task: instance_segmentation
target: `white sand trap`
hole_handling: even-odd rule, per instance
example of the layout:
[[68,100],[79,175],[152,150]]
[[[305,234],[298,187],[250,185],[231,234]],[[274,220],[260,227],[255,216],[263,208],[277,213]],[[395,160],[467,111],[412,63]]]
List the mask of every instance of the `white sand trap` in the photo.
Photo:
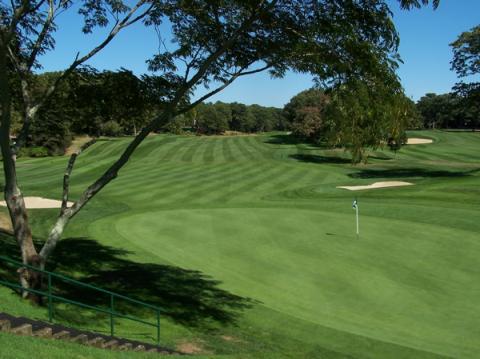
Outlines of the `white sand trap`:
[[409,186],[414,184],[412,183],[400,181],[386,181],[384,182],[376,182],[372,184],[368,185],[354,186],[337,186],[337,188],[347,189],[348,190],[353,191],[370,189],[385,188],[392,187]]
[[[53,208],[61,208],[62,201],[55,200],[39,197],[24,197],[26,208],[30,209]],[[4,206],[5,207],[7,206],[5,201],[0,201],[0,206]],[[70,207],[73,205],[73,202],[67,202],[67,206]]]
[[407,143],[408,145],[423,144],[429,144],[433,143],[433,141],[432,139],[418,138],[409,138],[407,139]]

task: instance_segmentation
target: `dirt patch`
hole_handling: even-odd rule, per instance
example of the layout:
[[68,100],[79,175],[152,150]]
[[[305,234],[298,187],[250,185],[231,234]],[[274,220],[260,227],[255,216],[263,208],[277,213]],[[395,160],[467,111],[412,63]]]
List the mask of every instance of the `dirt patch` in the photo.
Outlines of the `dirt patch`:
[[429,144],[433,143],[433,141],[432,139],[418,138],[408,138],[407,143],[408,145],[425,144]]
[[[31,209],[52,208],[61,208],[62,201],[55,200],[39,197],[24,197],[25,205],[27,209]],[[7,206],[5,201],[0,201],[0,206],[6,207]],[[70,207],[73,205],[73,202],[68,202],[66,206]]]
[[233,342],[237,343],[242,341],[241,340],[235,337],[227,335],[222,335],[221,338],[222,339],[225,341],[229,342]]
[[371,189],[384,188],[392,187],[409,186],[414,184],[412,183],[400,181],[385,181],[383,182],[376,182],[372,184],[368,185],[352,186],[337,186],[337,188],[346,189],[352,191]]
[[178,351],[184,354],[199,354],[201,353],[206,354],[206,352],[200,342],[183,342],[179,344],[178,344],[176,348],[177,350]]
[[70,155],[79,151],[82,146],[93,139],[91,137],[87,135],[81,135],[83,136],[78,136],[74,138],[71,145],[69,146],[65,152],[65,155],[69,156]]

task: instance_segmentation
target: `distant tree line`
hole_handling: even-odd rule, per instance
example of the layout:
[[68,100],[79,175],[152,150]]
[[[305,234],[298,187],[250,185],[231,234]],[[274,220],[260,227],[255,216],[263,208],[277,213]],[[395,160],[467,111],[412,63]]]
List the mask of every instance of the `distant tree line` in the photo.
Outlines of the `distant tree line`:
[[480,126],[480,91],[465,94],[454,92],[438,95],[433,93],[429,93],[424,96],[417,102],[416,107],[420,116],[423,128],[432,129],[478,129]]
[[227,131],[232,131],[248,133],[268,132],[274,130],[285,130],[287,126],[281,109],[273,107],[266,107],[255,104],[251,105],[247,105],[235,102],[233,103],[218,102],[214,103],[202,103],[183,116],[178,117],[166,127],[170,132],[181,133],[183,129],[192,130],[198,134],[221,134]]
[[[365,158],[365,149],[388,143],[394,150],[406,141],[405,129],[419,126],[414,122],[418,119],[413,102],[406,98],[396,78],[379,81],[381,76],[360,81],[352,79],[339,86],[322,89],[314,88],[302,92],[293,97],[284,109],[237,103],[201,103],[187,112],[174,118],[162,126],[159,131],[181,134],[191,133],[205,135],[216,135],[231,131],[246,133],[254,133],[278,130],[291,132],[292,136],[312,142],[345,147],[352,152],[354,160],[359,161]],[[72,141],[73,135],[112,136],[134,135],[153,116],[161,111],[169,95],[169,89],[163,78],[146,75],[138,77],[128,70],[122,68],[118,71],[98,71],[92,68],[82,68],[74,72],[58,89],[38,114],[36,121],[32,123],[24,152],[31,156],[41,156],[63,154]],[[59,74],[54,72],[34,75],[35,89],[42,92]],[[19,90],[14,97],[14,116],[21,120]]]
[[[283,109],[237,103],[203,103],[165,124],[159,131],[181,134],[190,133],[207,135],[222,134],[226,131],[236,131],[246,133],[266,132],[275,130],[290,131],[293,136],[312,142],[344,147],[350,150],[357,161],[364,157],[365,149],[387,143],[395,150],[406,141],[405,130],[410,128],[478,128],[480,124],[480,91],[476,91],[464,84],[457,86],[455,92],[441,95],[427,94],[415,104],[405,96],[396,79],[389,81],[379,81],[373,79],[360,81],[350,80],[337,87],[313,88],[302,92],[293,97]],[[62,155],[71,142],[73,135],[112,136],[134,135],[152,116],[161,111],[169,92],[164,79],[147,75],[138,76],[123,68],[117,71],[98,71],[92,68],[83,68],[76,71],[63,83],[38,114],[38,119],[32,123],[26,149],[22,150],[32,156]],[[35,90],[42,91],[53,82],[59,73],[49,72],[34,76]],[[21,119],[20,106],[16,106],[22,93],[17,89],[14,98],[14,118]]]
[[[58,89],[38,114],[36,121],[32,123],[26,145],[22,152],[32,156],[41,156],[63,154],[72,141],[73,135],[112,136],[135,135],[140,128],[157,113],[161,112],[169,93],[168,85],[164,78],[146,75],[138,77],[128,70],[122,68],[118,71],[98,71],[92,68],[82,68],[74,72]],[[189,132],[208,135],[221,134],[227,131],[235,131],[251,133],[285,129],[284,117],[281,109],[256,105],[249,106],[238,103],[215,103],[201,104],[190,111],[175,118],[166,124],[159,130],[179,134]],[[42,92],[60,75],[54,71],[34,75],[35,91]],[[21,91],[17,83],[13,101],[14,124],[20,130],[21,109],[20,102]]]

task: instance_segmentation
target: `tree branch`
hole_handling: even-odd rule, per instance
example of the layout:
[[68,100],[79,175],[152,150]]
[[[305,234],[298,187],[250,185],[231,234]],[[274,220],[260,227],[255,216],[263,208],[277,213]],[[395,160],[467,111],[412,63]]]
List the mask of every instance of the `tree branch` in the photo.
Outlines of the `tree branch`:
[[[146,0],[140,0],[129,12],[122,21],[118,22],[111,30],[105,39],[98,45],[89,52],[78,59],[78,55],[72,63],[55,81],[45,92],[40,106],[44,104],[46,101],[53,93],[61,82],[72,72],[80,65],[85,62],[91,58],[108,45],[122,29],[132,24],[133,22],[129,20],[133,15],[141,6],[145,4]],[[137,16],[136,21],[140,20],[141,18]]]
[[79,155],[89,147],[95,143],[97,139],[92,139],[83,145],[77,152],[72,154],[67,165],[63,180],[63,188],[62,203],[60,212],[60,216],[63,216],[67,208],[68,202],[70,178],[76,160]]
[[[191,88],[204,76],[208,69],[228,48],[234,44],[238,36],[250,26],[261,12],[260,9],[265,1],[266,0],[262,0],[259,5],[257,11],[254,11],[246,21],[233,33],[231,37],[220,46],[215,52],[211,53],[199,68],[197,72],[190,80],[186,81],[180,90],[175,100],[178,102],[190,88]],[[271,2],[268,7],[272,7],[276,4],[277,0]]]
[[49,31],[55,17],[54,0],[49,0],[49,8],[47,17],[43,25],[42,29],[35,42],[32,50],[26,62],[26,67],[27,71],[30,71],[32,67],[35,62],[36,58]]
[[10,24],[10,28],[9,35],[11,36],[15,33],[15,29],[18,23],[26,16],[30,13],[37,11],[46,1],[46,0],[39,1],[35,6],[31,7],[31,1],[27,0],[23,0],[20,6],[19,5],[16,9],[12,1],[12,7],[13,15],[12,20]]

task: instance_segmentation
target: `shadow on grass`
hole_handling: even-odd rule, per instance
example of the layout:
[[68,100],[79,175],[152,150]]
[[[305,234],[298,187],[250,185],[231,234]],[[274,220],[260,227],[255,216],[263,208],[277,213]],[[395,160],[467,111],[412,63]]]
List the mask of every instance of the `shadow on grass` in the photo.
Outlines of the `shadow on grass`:
[[320,163],[326,164],[324,163],[335,164],[351,164],[352,162],[351,160],[344,158],[332,156],[325,156],[310,154],[293,154],[289,156],[289,157],[297,160],[302,162],[311,163]]
[[[161,307],[163,311],[162,315],[170,317],[174,321],[183,325],[195,327],[203,326],[207,327],[218,324],[234,324],[239,314],[253,305],[253,300],[235,295],[218,287],[222,283],[200,272],[169,265],[136,262],[127,258],[130,252],[124,250],[103,245],[94,240],[86,238],[69,238],[60,242],[52,258],[47,264],[47,270],[73,277],[80,281]],[[110,295],[72,285],[54,278],[54,294],[90,305],[108,308],[110,301]],[[120,313],[138,316],[152,316],[152,311],[120,299],[115,299],[115,310]],[[0,254],[14,258],[18,258],[18,250],[13,238],[0,233],[1,249]],[[56,315],[72,322],[92,321],[79,313],[72,312],[72,307],[67,311],[57,307]],[[0,261],[0,277],[9,276],[14,282],[17,277],[12,271],[6,272],[5,266]],[[100,315],[98,320],[105,320]]]
[[318,143],[310,141],[304,138],[297,137],[292,134],[281,133],[283,134],[277,134],[269,136],[267,140],[263,143],[269,144],[280,145],[305,145],[309,147],[318,148],[331,148],[324,143]]
[[355,178],[360,178],[364,179],[371,178],[403,178],[420,177],[424,178],[445,177],[468,177],[479,170],[465,171],[455,171],[437,170],[433,170],[418,168],[401,168],[399,169],[364,169],[358,172],[353,173],[349,174],[350,177]]
[[290,134],[277,134],[269,137],[267,141],[264,142],[268,144],[285,145],[291,145],[302,144],[306,142]]

